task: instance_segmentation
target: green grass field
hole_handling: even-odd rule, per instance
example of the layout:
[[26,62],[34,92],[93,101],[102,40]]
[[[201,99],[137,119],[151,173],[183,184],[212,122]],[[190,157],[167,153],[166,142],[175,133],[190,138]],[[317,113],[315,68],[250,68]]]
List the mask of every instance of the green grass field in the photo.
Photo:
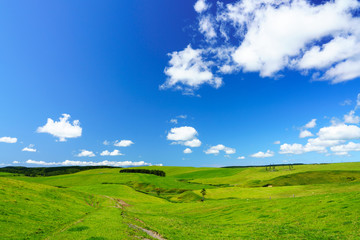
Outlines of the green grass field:
[[[266,171],[265,167],[239,168],[148,167],[144,167],[150,169],[158,169],[166,172],[166,177],[136,173],[119,173],[119,169],[94,169],[71,174],[46,177],[28,177],[0,172],[0,239],[90,239],[94,240],[115,239],[272,239],[360,239],[360,163],[339,163],[318,165],[297,165],[291,170],[286,166],[276,167],[274,171]],[[200,191],[206,189],[205,201],[201,202],[202,196]]]

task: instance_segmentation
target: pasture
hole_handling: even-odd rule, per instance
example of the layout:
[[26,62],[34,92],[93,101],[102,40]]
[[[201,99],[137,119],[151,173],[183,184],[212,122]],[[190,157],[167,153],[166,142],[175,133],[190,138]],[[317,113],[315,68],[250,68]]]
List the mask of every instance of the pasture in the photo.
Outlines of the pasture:
[[[234,168],[153,167],[140,167],[144,169],[160,170],[166,172],[166,177],[139,173],[119,173],[120,169],[112,168],[92,169],[71,174],[43,177],[29,177],[18,174],[0,173],[0,239],[166,239],[360,239],[360,163],[337,163],[339,164],[297,165],[291,169],[287,166],[279,166],[270,171],[266,167]],[[202,189],[206,189],[205,201],[202,202]]]

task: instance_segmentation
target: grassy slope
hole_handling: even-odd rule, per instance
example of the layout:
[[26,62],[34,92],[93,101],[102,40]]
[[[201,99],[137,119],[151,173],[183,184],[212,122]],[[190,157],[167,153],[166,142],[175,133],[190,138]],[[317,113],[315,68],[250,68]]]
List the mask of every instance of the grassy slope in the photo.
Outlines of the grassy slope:
[[[126,216],[121,215],[121,210],[113,207],[113,203],[109,200],[105,200],[102,208],[92,213],[81,222],[62,232],[56,234],[54,239],[91,239],[127,239],[131,236],[143,236],[138,232],[128,228],[126,224],[139,217],[143,222],[136,224],[159,232],[169,239],[287,239],[360,239],[359,231],[360,211],[360,183],[355,181],[343,182],[349,172],[340,172],[341,177],[333,175],[331,184],[311,184],[312,178],[307,178],[306,172],[315,171],[320,174],[327,173],[322,171],[360,171],[360,163],[345,163],[341,164],[295,166],[294,171],[289,171],[284,167],[275,172],[266,172],[265,168],[231,169],[204,168],[156,167],[146,167],[164,170],[167,174],[166,178],[142,174],[119,174],[117,169],[97,169],[69,175],[37,178],[17,177],[10,177],[21,180],[51,185],[68,187],[68,189],[50,188],[65,192],[83,192],[80,194],[93,194],[100,198],[105,195],[121,199],[132,205],[126,208]],[[160,198],[138,192],[131,188],[120,184],[129,182],[150,183],[156,186],[168,189],[177,188],[192,190],[172,197],[183,203],[173,203]],[[267,188],[259,187],[253,188],[249,187],[255,182],[276,181],[289,174],[296,174],[291,177],[293,186],[287,186]],[[237,187],[218,187],[196,184],[190,184],[186,182],[177,180],[184,180],[212,184],[231,184]],[[199,190],[204,187],[207,189],[207,200],[203,203],[199,202]],[[17,226],[23,216],[21,212],[18,219],[6,225]],[[307,185],[296,185],[305,181]],[[105,182],[119,184],[101,184]],[[43,185],[35,184],[37,186],[48,187]]]
[[75,192],[71,192],[49,186],[37,184],[32,184],[3,177],[0,180],[0,230],[1,228],[0,239],[19,239],[19,236],[27,237],[27,239],[38,239],[53,231],[54,227],[63,226],[93,211],[93,207],[86,204],[84,200],[90,197],[86,194]]

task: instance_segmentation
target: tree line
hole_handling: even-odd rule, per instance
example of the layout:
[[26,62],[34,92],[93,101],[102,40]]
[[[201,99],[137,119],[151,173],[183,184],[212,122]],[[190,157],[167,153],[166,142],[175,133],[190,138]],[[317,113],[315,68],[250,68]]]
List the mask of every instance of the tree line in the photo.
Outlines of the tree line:
[[0,172],[5,172],[17,174],[23,174],[26,176],[32,177],[43,176],[53,176],[58,175],[69,174],[87,170],[102,168],[113,168],[109,166],[76,166],[54,167],[37,167],[33,168],[21,167],[22,166],[16,167],[10,166],[8,167],[0,168]]
[[167,174],[163,171],[161,170],[157,170],[141,169],[123,169],[119,171],[121,172],[119,173],[136,173],[151,174],[163,177],[167,176],[165,175]]

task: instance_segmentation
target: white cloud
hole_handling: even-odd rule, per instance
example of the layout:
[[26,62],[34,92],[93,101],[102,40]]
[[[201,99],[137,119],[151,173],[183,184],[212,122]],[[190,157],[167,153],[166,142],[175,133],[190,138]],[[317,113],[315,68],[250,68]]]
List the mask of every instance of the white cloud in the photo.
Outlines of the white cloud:
[[16,143],[17,142],[17,138],[7,137],[1,137],[0,140],[0,142],[9,143]]
[[245,159],[245,156],[240,156],[236,158],[240,160]]
[[327,153],[327,147],[330,147],[344,142],[344,140],[329,140],[318,138],[310,138],[306,144],[304,145],[296,143],[292,144],[288,144],[286,143],[281,145],[279,153],[282,154],[301,154],[309,152]]
[[29,146],[22,149],[22,151],[32,152],[36,152],[38,150],[35,149],[33,144],[30,144]]
[[350,156],[348,152],[335,152],[334,155],[343,156]]
[[190,148],[186,148],[183,152],[186,154],[188,154],[192,153],[192,150]]
[[306,130],[302,130],[299,135],[300,138],[304,138],[313,136],[313,135],[310,131]]
[[[247,71],[259,71],[261,76],[272,76],[279,71],[287,67],[293,67],[303,69],[316,69],[331,65],[345,59],[354,57],[358,54],[355,46],[358,44],[351,44],[349,39],[346,45],[353,48],[351,50],[342,48],[341,44],[348,40],[337,39],[339,35],[343,34],[356,37],[355,43],[359,42],[356,30],[358,29],[359,23],[358,19],[352,17],[350,11],[359,7],[357,0],[328,2],[321,5],[313,5],[304,0],[294,1],[289,1],[285,0],[279,1],[258,1],[246,0],[233,5],[232,14],[237,16],[236,23],[248,29],[244,36],[244,39],[234,55],[234,60]],[[318,40],[329,36],[333,37],[332,41],[324,43]]]
[[54,162],[53,162],[37,161],[29,159],[29,160],[26,161],[26,163],[31,164],[43,165],[47,166],[54,165],[61,165]]
[[251,157],[258,158],[263,158],[272,157],[274,156],[274,152],[273,152],[269,150],[268,150],[265,152],[260,151],[251,155]]
[[102,143],[105,145],[110,145],[110,142],[106,140]]
[[336,155],[346,155],[351,151],[360,151],[360,143],[349,142],[349,143],[342,145],[340,145],[334,146],[329,149],[334,152],[338,154]]
[[175,116],[177,117],[172,119],[171,118],[170,123],[177,124],[178,124],[178,119],[186,119],[187,117],[187,115],[177,115],[179,116]]
[[355,111],[353,110],[352,109],[349,113],[349,114],[344,115],[344,122],[347,123],[354,124],[358,124],[360,122],[360,118],[359,116],[355,116]]
[[111,152],[107,150],[104,151],[99,154],[102,156],[120,156],[125,154],[123,154],[118,150],[116,149]]
[[359,127],[354,125],[338,124],[339,125],[335,125],[321,128],[318,133],[319,138],[323,140],[344,140],[359,139],[360,137],[360,129]]
[[198,133],[195,128],[187,126],[182,126],[184,127],[180,127],[172,128],[168,134],[167,137],[168,140],[173,141],[172,144],[179,144],[190,147],[200,147],[202,143],[201,142],[197,137]]
[[105,161],[98,162],[94,162],[90,161],[89,162],[85,161],[78,161],[66,160],[62,162],[51,162],[37,161],[29,159],[25,163],[32,164],[48,166],[113,166],[117,167],[134,166],[162,166],[162,164],[155,164],[147,163],[143,161],[136,162],[128,161],[124,161],[118,162],[105,160]]
[[200,18],[199,25],[199,31],[205,36],[207,40],[210,40],[216,37],[217,35],[214,28],[214,23],[210,16],[208,15]]
[[123,140],[119,141],[117,140],[114,144],[114,146],[121,147],[127,147],[133,144],[135,144],[130,140]]
[[90,151],[83,149],[80,153],[75,156],[80,157],[95,157],[95,154],[91,151]]
[[360,92],[357,96],[357,98],[355,110],[360,106]]
[[194,139],[198,134],[194,127],[184,126],[182,127],[172,128],[168,134],[167,137],[168,140],[177,141],[188,141]]
[[209,8],[209,6],[206,2],[205,0],[199,0],[195,3],[194,7],[195,11],[199,13],[201,13],[205,11]]
[[19,164],[20,162],[18,161],[14,161],[11,163],[15,164]]
[[198,139],[197,138],[187,141],[183,142],[183,145],[190,147],[200,147],[201,145],[201,141]]
[[331,66],[334,62],[338,62],[351,57],[354,55],[354,50],[356,51],[355,54],[360,54],[360,43],[355,36],[349,36],[345,37],[341,36],[337,36],[329,42],[320,47],[321,46],[314,46],[309,50],[307,51],[299,62],[299,67],[303,69],[307,69],[316,68],[320,69]]
[[280,150],[279,153],[282,154],[301,154],[305,152],[304,149],[303,145],[301,144],[293,143],[295,144],[289,144],[285,143],[280,146]]
[[163,89],[170,88],[174,87],[176,89],[183,90],[185,93],[192,94],[193,89],[197,89],[200,85],[207,83],[216,88],[219,88],[222,84],[222,79],[213,75],[210,68],[213,63],[208,61],[205,61],[202,56],[205,50],[199,49],[193,49],[189,44],[183,51],[175,52],[168,55],[172,58],[169,60],[170,67],[165,68],[164,72],[168,77],[167,81],[160,87]]
[[317,119],[312,119],[311,121],[307,123],[304,127],[305,128],[310,129],[308,128],[313,128],[317,125],[316,124]]
[[360,65],[360,56],[356,56],[356,57],[351,58],[343,62],[338,63],[337,65],[329,69],[324,75],[323,79],[332,81],[332,83],[337,83],[351,80],[360,77],[360,70],[358,66]]
[[278,144],[277,145],[282,143],[278,140],[279,141],[275,141],[274,144]]
[[232,154],[236,153],[236,150],[233,148],[227,147],[222,144],[219,144],[215,146],[212,146],[208,149],[204,151],[207,154],[212,154],[216,155],[220,153],[220,151],[224,151],[227,154]]
[[40,127],[38,127],[37,132],[40,133],[48,133],[54,136],[59,138],[59,141],[64,142],[68,138],[76,138],[81,136],[82,134],[82,127],[81,129],[79,120],[74,120],[71,124],[69,120],[70,116],[69,114],[62,114],[62,117],[59,118],[59,121],[55,121],[50,118],[48,118],[47,122],[44,126]]
[[[218,1],[216,11],[203,13],[209,7],[204,0],[198,0],[194,7],[196,12],[200,13],[199,33],[203,33],[205,40],[211,40],[204,43],[204,41],[192,42],[196,50],[189,48],[171,54],[170,66],[164,72],[170,77],[163,86],[170,87],[180,83],[192,90],[205,83],[219,87],[221,83],[221,74],[229,74],[236,71],[251,72],[258,72],[263,77],[277,77],[281,71],[289,69],[302,72],[315,73],[313,76],[315,80],[326,80],[336,83],[351,80],[360,77],[360,19],[357,13],[360,9],[360,2],[356,0],[344,0],[324,1],[320,4],[314,4],[307,0],[275,0],[241,0],[228,4]],[[225,53],[230,60],[223,64],[224,51],[214,52],[215,48],[222,49],[231,48],[235,50]],[[213,83],[217,77],[219,84]],[[187,53],[188,57],[182,57]]]

